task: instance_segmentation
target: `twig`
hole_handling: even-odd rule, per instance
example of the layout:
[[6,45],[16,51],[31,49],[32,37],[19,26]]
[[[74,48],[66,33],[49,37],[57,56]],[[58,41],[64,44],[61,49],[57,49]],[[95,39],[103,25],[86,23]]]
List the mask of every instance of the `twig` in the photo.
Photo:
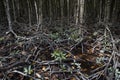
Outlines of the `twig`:
[[6,71],[10,69],[14,69],[12,68],[17,67],[22,66],[22,67],[26,65],[30,65],[29,64],[28,62],[17,62],[15,63],[14,63],[10,65],[9,64],[5,66],[1,67],[0,66],[0,71]]

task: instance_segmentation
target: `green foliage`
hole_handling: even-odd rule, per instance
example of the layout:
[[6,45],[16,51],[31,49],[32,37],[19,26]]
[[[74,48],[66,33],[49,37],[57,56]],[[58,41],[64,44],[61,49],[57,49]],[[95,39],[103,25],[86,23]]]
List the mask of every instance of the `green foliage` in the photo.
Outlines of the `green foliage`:
[[108,70],[108,72],[113,72],[114,71],[113,67],[109,67]]
[[109,59],[106,57],[97,57],[96,59],[96,63],[101,64],[105,62],[105,61]]
[[76,69],[80,69],[81,68],[81,64],[79,63],[74,63],[74,65],[78,68]]
[[50,34],[50,37],[53,39],[58,39],[59,37],[59,33],[52,33],[54,34]]
[[60,69],[61,67],[62,71],[66,71],[67,69],[67,68],[63,63],[61,66],[60,64]]
[[120,80],[120,70],[118,68],[117,70],[116,68],[115,73],[116,80]]
[[4,39],[4,37],[0,37],[0,41],[3,41]]
[[55,60],[59,60],[60,61],[64,59],[66,59],[66,54],[65,54],[60,50],[56,49],[58,50],[55,50],[52,54],[52,58],[53,56]]
[[101,43],[102,43],[103,47],[103,49],[101,50],[111,51],[112,46],[110,34],[105,30],[103,37],[103,39]]
[[33,70],[32,71],[31,65],[29,66],[24,68],[24,72],[27,74],[32,74]]
[[97,36],[98,34],[97,30],[96,32],[93,33],[93,36]]
[[20,53],[20,50],[14,50],[10,53],[11,55],[18,54]]
[[80,33],[79,35],[79,30],[76,30],[70,34],[70,39],[72,39],[78,41],[79,39]]
[[114,73],[115,75],[115,80],[120,80],[120,70],[118,68],[114,69],[115,68],[112,67],[108,68],[108,71],[109,75]]

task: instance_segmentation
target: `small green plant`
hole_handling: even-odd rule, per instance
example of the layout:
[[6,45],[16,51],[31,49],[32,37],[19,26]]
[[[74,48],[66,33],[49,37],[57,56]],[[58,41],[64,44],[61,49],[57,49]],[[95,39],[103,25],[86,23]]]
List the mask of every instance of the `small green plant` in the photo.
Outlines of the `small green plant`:
[[20,52],[20,50],[13,50],[10,54],[13,55],[21,53]]
[[29,74],[29,75],[32,74],[33,70],[32,71],[31,65],[29,66],[24,68],[24,73]]
[[115,74],[115,80],[120,80],[120,70],[118,68],[114,69],[115,68],[112,67],[108,68],[108,70],[109,76],[111,74]]
[[4,37],[0,37],[0,41],[4,40]]
[[80,34],[79,36],[79,30],[77,30],[73,32],[70,34],[70,39],[72,39],[76,41],[80,40],[79,39]]
[[55,50],[52,54],[52,58],[53,56],[55,60],[63,61],[61,60],[66,59],[66,54],[65,54],[60,50],[56,49],[58,50]]
[[103,57],[97,57],[96,59],[96,63],[100,64],[105,63],[106,60],[107,62],[108,58],[106,57],[107,58]]
[[59,37],[59,33],[53,33],[49,35],[51,36],[50,37],[53,39],[58,39]]
[[80,69],[81,69],[81,63],[77,63],[74,59],[74,62],[70,64],[74,65],[73,66],[73,68]]
[[120,70],[118,69],[116,69],[115,72],[115,76],[116,80],[120,80]]
[[61,66],[60,64],[60,68],[63,70],[61,71],[66,71],[67,69],[66,65],[62,64]]
[[81,69],[81,64],[79,63],[74,63],[74,65],[78,68],[76,69]]

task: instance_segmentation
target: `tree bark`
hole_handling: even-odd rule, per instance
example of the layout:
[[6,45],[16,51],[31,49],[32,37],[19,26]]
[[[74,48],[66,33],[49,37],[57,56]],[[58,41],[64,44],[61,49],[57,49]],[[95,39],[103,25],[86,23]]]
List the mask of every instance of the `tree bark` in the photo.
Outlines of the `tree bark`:
[[82,24],[84,22],[84,18],[83,20],[84,16],[83,18],[84,14],[84,0],[80,0],[80,23]]
[[12,34],[13,33],[14,36],[17,37],[16,33],[14,32],[12,28],[12,24],[10,12],[10,9],[8,0],[6,0],[6,3],[4,0],[4,5],[6,9],[6,13],[8,22],[9,30]]

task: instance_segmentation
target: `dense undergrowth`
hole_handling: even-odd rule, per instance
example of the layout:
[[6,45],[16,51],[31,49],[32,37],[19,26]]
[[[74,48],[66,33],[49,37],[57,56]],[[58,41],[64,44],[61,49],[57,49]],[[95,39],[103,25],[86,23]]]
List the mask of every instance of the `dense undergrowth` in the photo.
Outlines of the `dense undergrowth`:
[[[72,24],[72,26],[58,25],[59,24],[53,25],[48,25],[52,27],[47,28],[45,24],[39,27],[35,25],[32,25],[36,27],[29,27],[29,29],[25,28],[27,25],[20,23],[15,22],[12,26],[16,26],[14,30],[17,35],[13,35],[13,33],[9,32],[0,37],[0,79],[3,80],[119,80],[120,78],[120,57],[119,50],[120,50],[119,46],[120,42],[119,35],[115,35],[115,34],[111,29],[111,25],[106,23],[98,23],[91,25],[93,26],[83,25],[76,25]],[[59,27],[61,26],[66,26],[64,27]]]

